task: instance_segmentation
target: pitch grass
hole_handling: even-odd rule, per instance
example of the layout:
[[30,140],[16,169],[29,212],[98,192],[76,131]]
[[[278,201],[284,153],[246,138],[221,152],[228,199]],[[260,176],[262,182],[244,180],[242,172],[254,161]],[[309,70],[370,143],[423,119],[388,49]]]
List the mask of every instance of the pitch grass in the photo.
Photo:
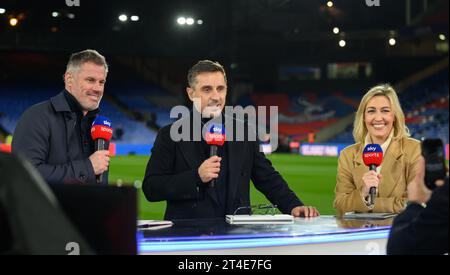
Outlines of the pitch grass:
[[[335,214],[332,204],[334,197],[334,192],[337,164],[337,158],[323,157],[305,157],[293,154],[274,154],[267,157],[272,161],[273,165],[280,173],[288,183],[290,187],[306,205],[312,205],[316,207],[322,215],[331,215]],[[118,182],[125,184],[134,184],[138,188],[138,206],[140,219],[163,219],[166,204],[165,202],[151,203],[146,200],[140,188],[144,177],[146,167],[149,157],[147,156],[118,156],[111,159],[111,167],[109,179],[111,184],[115,184]],[[251,200],[252,204],[268,203],[267,199],[258,191],[252,185],[251,196]]]

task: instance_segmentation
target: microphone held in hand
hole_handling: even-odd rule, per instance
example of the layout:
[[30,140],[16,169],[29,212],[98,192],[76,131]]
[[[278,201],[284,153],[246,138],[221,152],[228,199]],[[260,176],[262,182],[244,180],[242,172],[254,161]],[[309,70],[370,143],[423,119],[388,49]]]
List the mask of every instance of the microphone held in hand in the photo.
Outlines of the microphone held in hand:
[[[364,148],[363,155],[363,160],[365,165],[368,166],[371,171],[376,171],[377,167],[381,165],[383,158],[383,152],[381,146],[377,144],[369,144]],[[371,187],[369,193],[369,204],[374,206],[376,194],[376,187]]]
[[[205,140],[207,144],[211,146],[210,149],[210,157],[215,156],[217,156],[218,146],[223,146],[226,140],[225,128],[223,124],[212,123],[205,135]],[[213,188],[215,184],[215,179],[214,179],[209,183],[209,187]]]
[[[95,151],[105,150],[109,150],[107,143],[111,140],[113,133],[112,125],[110,120],[108,118],[101,116],[97,116],[97,117],[94,121],[91,128],[91,136],[95,143]],[[101,183],[103,179],[103,174],[101,174],[97,176],[97,183]]]

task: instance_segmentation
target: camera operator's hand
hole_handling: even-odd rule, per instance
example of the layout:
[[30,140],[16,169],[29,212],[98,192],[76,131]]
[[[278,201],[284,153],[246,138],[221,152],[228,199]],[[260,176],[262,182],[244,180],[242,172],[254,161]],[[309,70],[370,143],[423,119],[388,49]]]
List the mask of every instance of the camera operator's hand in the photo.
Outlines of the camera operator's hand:
[[408,194],[408,201],[415,202],[420,204],[428,202],[431,196],[432,191],[426,188],[425,183],[425,161],[424,157],[420,156],[416,168],[416,175],[413,181],[409,183],[407,188]]

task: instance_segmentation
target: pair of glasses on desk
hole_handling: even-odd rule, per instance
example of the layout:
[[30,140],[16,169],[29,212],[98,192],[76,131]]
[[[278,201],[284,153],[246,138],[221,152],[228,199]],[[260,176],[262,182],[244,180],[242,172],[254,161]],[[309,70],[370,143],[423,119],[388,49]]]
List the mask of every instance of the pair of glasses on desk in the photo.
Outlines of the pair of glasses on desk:
[[245,206],[239,207],[234,211],[233,215],[243,214],[242,213],[242,211],[247,210],[248,210],[250,215],[274,215],[278,213],[277,205],[263,204],[258,204],[260,205]]

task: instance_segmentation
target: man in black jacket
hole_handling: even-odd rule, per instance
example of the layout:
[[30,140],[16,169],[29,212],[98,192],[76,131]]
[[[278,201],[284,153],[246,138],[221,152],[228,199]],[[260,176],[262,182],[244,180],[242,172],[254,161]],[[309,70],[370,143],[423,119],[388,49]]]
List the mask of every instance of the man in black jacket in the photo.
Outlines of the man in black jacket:
[[[34,165],[48,183],[87,183],[94,184],[98,182],[95,177],[107,171],[109,164],[109,151],[95,151],[94,142],[90,136],[91,124],[99,112],[99,105],[103,95],[108,68],[105,58],[96,51],[92,50],[86,50],[72,55],[68,63],[66,72],[64,76],[65,90],[49,100],[31,107],[24,112],[16,127],[12,147],[12,151],[23,155]],[[107,173],[105,173],[102,184],[107,184]]]
[[[160,130],[152,150],[152,154],[147,166],[143,187],[144,194],[149,201],[167,201],[165,219],[171,220],[180,219],[221,218],[228,214],[233,214],[238,208],[250,206],[250,180],[252,180],[256,188],[284,213],[299,216],[313,217],[319,215],[318,211],[313,207],[304,206],[277,171],[273,168],[271,163],[259,149],[259,142],[250,140],[240,141],[226,141],[224,145],[219,147],[218,156],[210,157],[209,148],[204,139],[200,141],[184,140],[176,142],[171,135],[171,124]],[[188,74],[189,87],[187,93],[194,106],[188,125],[193,125],[192,118],[197,111],[202,117],[202,124],[208,123],[210,119],[220,117],[225,106],[227,90],[226,75],[222,66],[215,62],[205,60],[199,62],[191,68]],[[244,121],[233,121],[248,130],[248,124]],[[213,187],[209,184],[212,180],[216,181]]]
[[409,202],[407,208],[395,218],[390,234],[387,246],[387,254],[395,255],[396,254],[431,254],[442,255],[449,252],[449,188],[448,177],[445,181],[439,181],[435,184],[440,186],[432,192],[426,188],[424,183],[425,173],[425,159],[421,157],[418,163],[417,171],[415,180],[408,185],[408,198]]

